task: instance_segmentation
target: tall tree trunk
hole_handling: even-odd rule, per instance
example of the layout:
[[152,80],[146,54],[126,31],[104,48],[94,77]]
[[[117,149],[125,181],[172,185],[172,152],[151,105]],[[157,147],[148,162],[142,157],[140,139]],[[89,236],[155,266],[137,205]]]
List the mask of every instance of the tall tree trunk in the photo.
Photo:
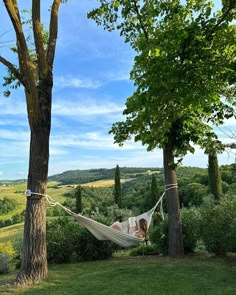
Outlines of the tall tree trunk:
[[211,192],[214,196],[216,200],[219,200],[222,194],[222,190],[221,175],[218,163],[217,154],[215,151],[210,151],[208,155],[208,172],[209,186],[210,194]]
[[[184,255],[183,243],[182,228],[180,213],[180,206],[179,202],[178,189],[176,186],[171,189],[167,190],[166,194],[167,195],[168,217],[168,225],[169,245],[168,252],[169,256],[174,257],[180,257]],[[176,172],[174,164],[174,152],[172,146],[168,145],[163,150],[165,182],[166,186],[166,189],[170,188],[170,186],[177,183],[177,179]]]
[[[33,194],[27,198],[24,231],[22,268],[17,276],[16,281],[19,285],[29,284],[40,281],[46,278],[48,273],[47,266],[46,235],[46,218],[45,197],[39,195]],[[31,130],[30,151],[29,168],[27,188],[33,193],[46,194],[48,173],[49,155],[49,142],[51,123],[51,94],[52,84],[41,86],[39,92],[39,107],[40,117],[36,119],[28,117]]]

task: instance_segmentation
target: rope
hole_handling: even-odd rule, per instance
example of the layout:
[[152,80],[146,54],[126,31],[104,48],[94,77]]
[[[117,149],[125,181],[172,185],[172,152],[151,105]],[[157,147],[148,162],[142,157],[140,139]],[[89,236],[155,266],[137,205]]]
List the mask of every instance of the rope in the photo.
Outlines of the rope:
[[59,206],[64,210],[70,215],[75,217],[79,214],[77,214],[66,207],[64,206],[60,203],[52,199],[53,198],[46,194],[37,193],[29,191],[31,190],[27,190],[24,192],[25,196],[30,197],[31,195],[35,195],[44,196],[51,207],[54,207],[58,205]]
[[[60,203],[56,201],[50,196],[46,194],[31,192],[31,190],[26,190],[24,193],[25,196],[29,197],[33,195],[35,195],[44,196],[51,207],[59,206],[70,215],[75,217],[82,214],[78,214],[72,211]],[[166,192],[178,186],[177,183],[175,184],[169,184],[165,185],[166,188],[164,193],[161,196],[155,205],[150,211],[149,209],[149,211],[152,216],[154,212],[159,204],[160,204],[160,213],[162,217],[163,221],[164,220],[163,201],[163,197],[165,196]]]
[[150,211],[151,214],[153,214],[160,202],[160,213],[162,217],[163,221],[164,219],[163,203],[163,197],[165,196],[166,192],[174,188],[178,187],[177,183],[173,184],[169,184],[165,185],[165,190],[164,192],[159,199],[152,209]]

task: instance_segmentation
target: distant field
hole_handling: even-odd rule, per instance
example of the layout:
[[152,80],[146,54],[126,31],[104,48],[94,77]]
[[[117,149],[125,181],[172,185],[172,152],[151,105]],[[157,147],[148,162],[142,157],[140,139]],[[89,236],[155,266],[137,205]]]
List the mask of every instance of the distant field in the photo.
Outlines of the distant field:
[[[86,183],[81,185],[81,186],[85,186],[100,187],[106,187],[113,186],[114,184],[114,180],[110,179],[111,180],[100,180],[93,182]],[[122,184],[123,183],[124,183],[131,180],[132,179],[122,179],[120,180]]]
[[[20,183],[20,184],[5,186],[0,186],[0,198],[4,198],[4,197],[15,200],[17,203],[17,209],[6,214],[1,214],[0,216],[0,220],[5,220],[10,218],[14,215],[18,213],[21,213],[25,208],[26,202],[26,198],[24,195],[24,193],[26,189],[26,183]],[[47,194],[51,196],[55,201],[61,202],[61,203],[65,201],[67,195],[73,192],[74,188],[73,186],[67,186],[59,187],[57,182],[49,182],[48,185]]]

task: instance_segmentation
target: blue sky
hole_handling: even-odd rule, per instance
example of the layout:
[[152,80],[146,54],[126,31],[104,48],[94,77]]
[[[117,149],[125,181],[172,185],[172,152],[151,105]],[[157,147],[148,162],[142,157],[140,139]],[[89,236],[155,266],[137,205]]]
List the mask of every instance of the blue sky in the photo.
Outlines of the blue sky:
[[[121,148],[113,144],[113,138],[108,133],[113,122],[122,120],[122,113],[126,99],[132,94],[134,89],[133,84],[129,79],[129,73],[132,68],[134,53],[117,32],[109,33],[104,31],[91,20],[86,20],[86,14],[91,8],[95,7],[96,1],[92,0],[69,0],[66,5],[61,5],[59,16],[59,31],[54,70],[54,82],[52,116],[52,125],[50,147],[49,175],[60,173],[67,170],[97,168],[113,168],[117,163],[121,166],[144,167],[162,167],[162,151],[157,149],[149,153],[140,143],[128,142]],[[18,179],[27,177],[29,152],[29,131],[24,94],[21,89],[14,91],[9,99],[2,96],[3,87],[0,88],[0,179]],[[196,147],[196,153],[185,157],[183,164],[190,166],[207,167],[207,158],[200,149]],[[5,14],[5,9],[1,2],[0,7],[0,17],[2,21],[0,35],[8,31],[1,40],[10,40],[15,37]],[[235,132],[236,124],[235,120],[230,120],[217,132],[224,142],[233,142],[223,133]],[[235,154],[226,152],[219,156],[219,164],[229,164],[234,162]],[[1,43],[0,48],[0,55],[12,61],[12,56],[7,48],[8,43]],[[31,1],[19,1],[21,9],[25,8]],[[4,67],[0,64],[0,72],[1,80],[5,73]],[[42,13],[47,23],[46,5]],[[41,1],[49,6],[52,1]]]

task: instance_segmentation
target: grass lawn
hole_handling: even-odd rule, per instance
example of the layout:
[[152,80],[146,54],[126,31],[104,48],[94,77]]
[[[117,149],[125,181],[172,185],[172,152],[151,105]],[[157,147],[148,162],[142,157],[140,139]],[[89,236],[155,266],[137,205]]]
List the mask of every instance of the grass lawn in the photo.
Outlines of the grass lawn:
[[126,257],[114,258],[108,261],[99,261],[74,264],[54,265],[49,265],[49,275],[48,280],[40,284],[27,289],[11,288],[4,286],[9,279],[13,279],[15,274],[0,276],[0,295],[7,295],[13,294],[36,295],[40,294],[47,295],[72,295],[76,294],[89,295],[172,295],[236,295],[236,262],[235,257],[224,259],[201,256],[194,256],[181,259],[172,259],[165,257]]

